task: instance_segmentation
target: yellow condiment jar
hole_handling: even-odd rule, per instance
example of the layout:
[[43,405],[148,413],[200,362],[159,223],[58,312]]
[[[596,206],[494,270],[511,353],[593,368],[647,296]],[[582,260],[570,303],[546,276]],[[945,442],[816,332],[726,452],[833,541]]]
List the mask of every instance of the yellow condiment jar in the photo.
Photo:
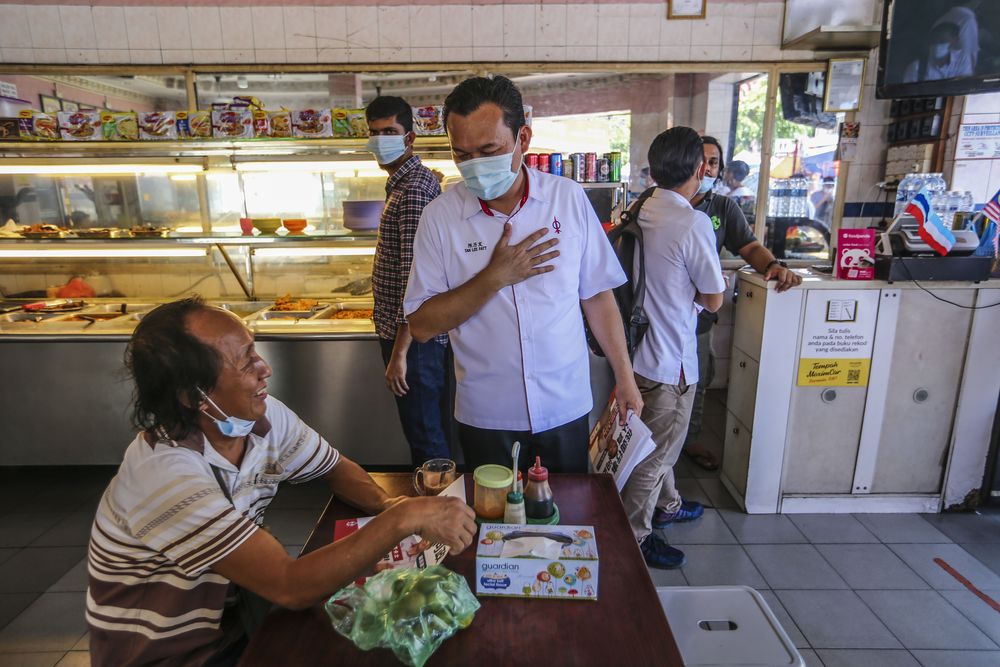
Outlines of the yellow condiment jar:
[[488,464],[477,467],[474,472],[474,509],[478,517],[485,520],[503,520],[507,494],[513,482],[513,472],[505,466],[494,464]]

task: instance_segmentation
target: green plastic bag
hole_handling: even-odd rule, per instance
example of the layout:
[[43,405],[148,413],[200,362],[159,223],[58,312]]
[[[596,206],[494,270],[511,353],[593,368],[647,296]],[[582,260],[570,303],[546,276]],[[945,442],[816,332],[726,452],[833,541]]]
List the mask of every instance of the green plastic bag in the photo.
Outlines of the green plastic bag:
[[390,648],[402,662],[413,667],[421,667],[443,642],[459,630],[469,626],[480,606],[464,578],[439,564],[422,570],[411,568],[385,570],[368,579],[364,585],[351,584],[332,596],[324,606],[336,630],[364,651],[378,647]]

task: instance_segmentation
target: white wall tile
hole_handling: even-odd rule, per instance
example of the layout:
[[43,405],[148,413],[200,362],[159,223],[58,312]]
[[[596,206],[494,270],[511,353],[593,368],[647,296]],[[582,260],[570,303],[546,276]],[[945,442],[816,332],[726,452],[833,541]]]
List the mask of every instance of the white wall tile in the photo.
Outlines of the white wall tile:
[[379,46],[383,48],[394,48],[399,47],[410,48],[410,11],[408,6],[379,6],[378,11],[378,30]]
[[442,30],[441,7],[428,5],[409,6],[410,47],[433,47],[440,48],[442,44]]
[[30,64],[35,62],[34,49],[30,48],[2,48],[4,62],[9,63]]
[[725,61],[749,61],[752,57],[752,46],[748,45],[732,44],[725,43],[722,45],[721,58]]
[[193,53],[191,49],[165,49],[161,51],[162,61],[165,64],[185,64],[192,63]]
[[160,50],[146,49],[130,49],[130,56],[132,64],[162,64],[162,53]]
[[196,50],[221,50],[223,42],[219,8],[210,6],[187,7],[190,40],[192,47]]
[[5,49],[28,48],[32,47],[31,35],[28,23],[26,7],[22,5],[0,5],[0,46]]
[[659,48],[659,60],[666,62],[682,62],[691,60],[691,49],[690,45],[665,46],[661,44]]
[[536,45],[535,49],[536,53],[536,58],[541,62],[555,62],[568,60],[569,47],[548,45],[546,46]]
[[379,62],[379,49],[375,48],[354,46],[348,49],[348,62],[355,63],[375,63]]
[[496,47],[503,46],[503,5],[484,5],[482,6],[474,6],[472,10],[472,31],[474,48]]
[[483,47],[475,46],[473,49],[473,60],[477,61],[498,62],[502,60],[503,56],[503,48],[498,46]]
[[754,17],[756,12],[755,3],[737,2],[726,3],[723,13],[725,16],[742,17]]
[[503,46],[535,46],[535,6],[524,4],[508,4],[503,6]]
[[157,23],[162,48],[174,50],[191,48],[190,25],[186,7],[165,6],[167,7],[156,7]]
[[284,49],[285,45],[282,6],[252,6],[251,11],[255,50],[264,49]]
[[436,63],[442,60],[442,47],[411,47],[411,62],[424,63]]
[[665,21],[661,28],[660,35],[660,46],[671,47],[690,46],[692,38],[692,21],[675,19]]
[[67,49],[67,62],[75,65],[92,64],[100,64],[98,51],[95,47],[90,49]]
[[97,43],[99,50],[120,50],[127,49],[129,45],[124,11],[123,7],[109,6],[97,6],[92,8],[92,15]]
[[264,64],[271,63],[283,63],[287,62],[287,55],[285,49],[262,49],[258,48],[254,50],[254,58],[255,62]]
[[721,17],[691,21],[692,27],[692,34],[691,41],[692,45],[721,45],[723,42],[724,23],[725,19]]
[[[376,7],[350,6],[346,9],[346,21],[348,46],[353,50],[360,47],[376,49],[376,59],[379,42],[379,33],[377,21],[378,13]],[[352,62],[364,62],[353,59],[352,53]]]
[[59,7],[54,5],[35,5],[27,7],[27,14],[33,48],[64,48],[64,40],[61,27]]
[[348,55],[350,50],[346,48],[324,48],[320,47],[317,53],[319,63],[345,63],[349,61]]
[[753,37],[754,21],[752,17],[728,16],[723,19],[723,26],[722,41],[723,47],[730,45],[753,45]]
[[[126,49],[98,49],[99,64],[126,64],[131,62],[131,57],[130,52]],[[95,8],[95,10],[100,8]]]
[[34,53],[35,63],[61,64],[68,62],[66,49],[62,48],[47,48],[39,49],[35,48]]
[[379,50],[379,62],[410,62],[410,47],[381,47]]
[[471,46],[453,47],[443,47],[441,49],[441,57],[443,62],[464,62],[469,61],[473,58]]
[[217,64],[225,62],[224,51],[223,49],[194,49],[192,53],[193,62],[201,64]]
[[787,50],[782,50],[782,60],[795,61],[811,60],[815,57],[813,51],[805,50],[798,50],[791,49]]
[[73,49],[97,49],[97,44],[92,15],[90,6],[67,5],[59,7],[60,21],[66,48]]
[[754,45],[769,46],[780,46],[781,28],[780,18],[776,16],[768,16],[762,17],[758,16],[754,21]]
[[[254,53],[252,49],[226,49],[224,52],[224,62],[228,64],[250,64],[254,63]],[[223,20],[223,29],[225,35],[225,20]]]
[[535,41],[536,47],[551,47],[565,45],[567,41],[567,5],[547,5],[535,5],[536,10],[535,23]]
[[777,17],[780,21],[784,7],[784,2],[779,1],[777,2],[761,2],[755,3],[755,16],[760,17]]
[[324,6],[315,8],[317,46],[321,48],[347,48],[346,8],[342,6]]
[[658,60],[659,51],[659,47],[655,45],[640,45],[636,46],[630,45],[628,48],[628,59],[632,61],[654,61]]
[[[249,60],[241,60],[237,62],[252,62],[252,52],[254,45],[253,25],[250,7],[220,7],[220,16],[222,32],[222,46],[226,51],[241,52],[239,57],[246,57],[250,53]],[[227,58],[238,56],[227,54]]]
[[753,60],[770,61],[774,61],[781,60],[781,51],[779,47],[770,45],[763,46],[757,45],[753,45]]
[[691,47],[691,56],[692,60],[700,61],[704,62],[717,61],[721,59],[721,45],[693,45]]
[[133,6],[125,6],[124,11],[124,17],[128,38],[128,44],[130,51],[160,49],[159,32],[155,7]]
[[315,49],[317,44],[316,37],[316,19],[314,7],[296,5],[283,7],[284,38],[286,49]]
[[503,49],[503,62],[530,62],[536,59],[535,46],[505,46]]
[[[598,28],[599,22],[597,5],[591,4],[567,4],[566,9],[567,14],[566,29],[566,45],[572,47],[579,46],[596,47],[598,43]],[[574,55],[570,55],[571,60],[577,59]],[[571,49],[568,53],[573,53]]]
[[[628,38],[629,22],[628,5],[616,5],[600,4],[598,8],[598,46],[612,47],[626,43]],[[608,48],[612,55],[618,55],[626,49],[613,49]],[[616,56],[613,60],[621,60]]]
[[[661,5],[631,5],[629,17],[628,37],[627,42],[630,50],[634,47],[650,46],[657,47],[660,42],[661,23],[666,23],[659,17],[662,9]],[[655,54],[652,59],[656,58]]]
[[[473,8],[468,5],[451,5],[444,8],[441,14],[441,45],[443,49],[453,49],[472,46],[473,32]],[[451,51],[452,56],[457,52]]]
[[[992,113],[1000,109],[1000,93],[983,94],[973,95],[965,97],[965,105],[964,112],[966,115],[977,114]],[[871,62],[868,68],[873,69]]]
[[287,63],[315,64],[318,61],[317,48],[296,48],[294,49],[286,49]]

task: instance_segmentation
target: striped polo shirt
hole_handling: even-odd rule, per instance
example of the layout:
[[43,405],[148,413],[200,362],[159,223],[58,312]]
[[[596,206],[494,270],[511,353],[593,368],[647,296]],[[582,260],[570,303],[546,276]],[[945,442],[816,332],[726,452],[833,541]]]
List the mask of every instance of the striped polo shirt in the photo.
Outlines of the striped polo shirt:
[[[239,468],[222,457],[199,431],[181,441],[172,441],[148,432],[139,434],[127,449],[122,464],[103,495],[92,530],[88,553],[89,582],[86,616],[90,629],[91,660],[94,667],[148,664],[167,665],[199,665],[223,646],[223,631],[220,626],[230,581],[211,570],[212,565],[238,548],[262,525],[264,511],[275,495],[279,482],[303,483],[327,474],[338,463],[340,454],[277,399],[267,397],[265,417],[255,423]],[[213,469],[217,469],[233,500],[228,500]]]

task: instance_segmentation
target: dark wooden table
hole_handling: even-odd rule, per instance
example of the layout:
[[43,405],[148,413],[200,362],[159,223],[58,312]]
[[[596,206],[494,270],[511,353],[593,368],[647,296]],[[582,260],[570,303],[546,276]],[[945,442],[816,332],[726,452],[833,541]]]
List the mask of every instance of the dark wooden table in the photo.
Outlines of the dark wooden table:
[[[530,665],[534,667],[573,665],[654,665],[665,667],[684,665],[639,549],[632,534],[618,493],[610,475],[552,474],[550,482],[564,525],[594,525],[600,563],[598,601],[548,600],[482,597],[473,624],[444,642],[427,663],[428,667],[439,665]],[[321,606],[304,611],[274,610],[250,642],[240,664],[245,667],[287,665],[385,665],[400,664],[388,650],[361,651],[334,631]],[[360,516],[358,511],[332,498],[303,549],[304,554],[332,542],[335,520]],[[460,555],[447,557],[443,565],[465,577],[475,592],[475,544]],[[391,495],[412,495],[411,475],[404,473],[373,474],[374,479]],[[472,479],[466,474],[467,496],[472,499]]]

